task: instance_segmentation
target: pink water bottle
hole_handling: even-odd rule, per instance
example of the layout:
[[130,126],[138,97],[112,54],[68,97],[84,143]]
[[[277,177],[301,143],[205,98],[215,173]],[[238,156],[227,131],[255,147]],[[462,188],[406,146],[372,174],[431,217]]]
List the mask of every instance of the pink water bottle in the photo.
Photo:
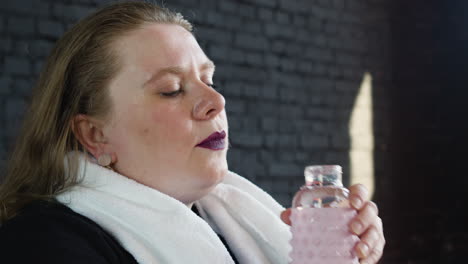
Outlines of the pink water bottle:
[[359,261],[353,250],[359,238],[349,232],[349,222],[356,215],[356,211],[350,207],[348,199],[349,191],[343,187],[341,179],[342,171],[341,166],[335,165],[322,165],[320,166],[309,166],[305,168],[305,185],[301,187],[294,197],[292,205],[291,222],[292,240],[290,241],[292,248],[290,255],[292,264],[358,264]]

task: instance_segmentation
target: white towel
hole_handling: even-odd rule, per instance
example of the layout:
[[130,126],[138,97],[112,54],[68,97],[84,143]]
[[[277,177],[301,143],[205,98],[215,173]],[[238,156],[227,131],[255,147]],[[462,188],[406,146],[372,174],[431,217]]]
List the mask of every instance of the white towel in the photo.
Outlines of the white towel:
[[288,260],[290,233],[289,227],[280,220],[279,214],[284,208],[260,188],[235,173],[229,172],[222,183],[218,184],[209,194],[195,203],[205,221],[192,212],[186,205],[171,197],[119,174],[92,163],[81,153],[79,159],[79,174],[83,179],[80,184],[57,196],[58,200],[76,212],[89,218],[94,221],[114,236],[125,249],[131,253],[138,262],[143,264],[170,263],[233,263],[232,259],[215,232],[219,233],[225,238],[239,263],[269,263],[286,264]]

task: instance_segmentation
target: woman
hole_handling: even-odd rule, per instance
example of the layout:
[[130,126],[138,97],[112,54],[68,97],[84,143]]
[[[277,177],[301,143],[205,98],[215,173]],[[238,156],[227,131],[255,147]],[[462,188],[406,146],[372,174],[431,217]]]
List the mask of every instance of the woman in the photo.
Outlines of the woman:
[[[229,171],[226,160],[228,129],[223,97],[213,87],[214,63],[204,54],[191,32],[192,26],[180,15],[144,2],[130,2],[111,5],[82,20],[61,38],[52,52],[41,75],[17,145],[9,163],[7,178],[0,191],[2,226],[0,230],[0,259],[20,263],[173,263],[287,263],[290,235],[287,226],[289,213],[264,192],[243,178]],[[359,213],[349,227],[362,239],[355,247],[362,263],[376,263],[380,257],[384,244],[381,222],[374,204],[368,201],[364,186],[351,186],[351,201]]]

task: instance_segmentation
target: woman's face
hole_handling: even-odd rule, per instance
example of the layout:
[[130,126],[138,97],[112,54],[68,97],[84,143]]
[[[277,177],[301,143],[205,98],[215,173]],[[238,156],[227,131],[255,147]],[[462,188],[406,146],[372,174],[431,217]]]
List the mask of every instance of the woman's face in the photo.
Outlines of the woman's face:
[[[211,87],[213,83],[214,66],[204,53],[191,33],[178,25],[158,24],[148,24],[139,29],[128,34],[117,40],[114,46],[122,66],[121,70],[110,83],[109,92],[112,103],[111,117],[103,129],[109,151],[117,156],[113,166],[116,171],[143,184],[167,194],[186,204],[190,204],[207,194],[216,184],[220,182],[227,171],[227,135],[228,129],[224,97]],[[215,132],[218,137],[226,132],[225,140],[216,140],[200,146],[196,146]]]

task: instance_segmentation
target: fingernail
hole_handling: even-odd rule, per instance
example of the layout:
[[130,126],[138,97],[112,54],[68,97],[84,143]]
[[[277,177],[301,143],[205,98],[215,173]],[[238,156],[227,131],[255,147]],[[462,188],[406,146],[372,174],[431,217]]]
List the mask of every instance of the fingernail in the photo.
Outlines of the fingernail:
[[[366,257],[368,253],[369,249],[367,245],[363,243],[359,243],[361,244],[358,244],[358,250],[360,253],[360,254],[362,257]],[[363,264],[363,262],[360,263]]]
[[360,234],[360,233],[362,229],[362,224],[359,222],[354,222],[351,224],[351,228],[352,232],[357,233],[355,234]]
[[362,200],[361,199],[357,197],[353,197],[351,200],[351,205],[356,208],[358,209],[360,208],[362,204]]

